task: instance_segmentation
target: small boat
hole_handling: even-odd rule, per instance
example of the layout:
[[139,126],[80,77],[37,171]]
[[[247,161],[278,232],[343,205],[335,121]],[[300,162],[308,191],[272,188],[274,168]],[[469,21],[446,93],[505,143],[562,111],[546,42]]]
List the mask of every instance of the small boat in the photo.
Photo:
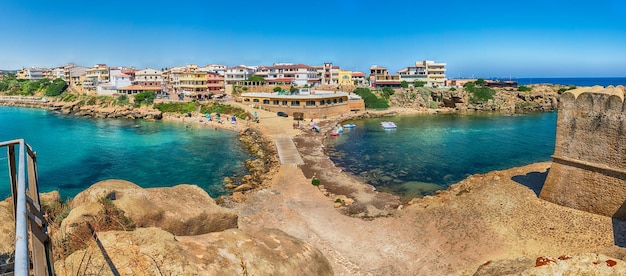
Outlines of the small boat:
[[396,129],[397,127],[394,122],[381,122],[381,126],[385,129]]
[[339,134],[339,132],[333,131],[331,131],[330,134],[332,136],[338,136]]
[[351,123],[352,124],[346,124],[342,126],[345,128],[355,128],[356,125]]

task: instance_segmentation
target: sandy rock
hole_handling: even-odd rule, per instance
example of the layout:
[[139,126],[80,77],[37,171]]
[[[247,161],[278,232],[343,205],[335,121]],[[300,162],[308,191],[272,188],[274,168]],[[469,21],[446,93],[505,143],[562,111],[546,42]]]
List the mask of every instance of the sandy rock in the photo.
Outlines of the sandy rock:
[[251,184],[246,183],[236,187],[234,190],[234,192],[240,192],[252,189],[253,188]]
[[62,230],[71,232],[71,228],[92,215],[97,214],[100,204],[98,200],[103,197],[110,199],[119,208],[124,211],[126,216],[132,219],[137,227],[148,227],[157,226],[176,235],[197,235],[237,227],[237,215],[231,210],[218,206],[212,198],[202,189],[194,185],[179,185],[168,188],[154,188],[144,189],[130,182],[121,180],[107,180],[96,183],[86,190],[78,194],[72,202],[73,209],[62,224]]
[[491,275],[556,275],[626,275],[626,262],[600,254],[592,253],[582,253],[572,256],[562,256],[558,257],[540,256],[536,258],[531,258],[523,257],[512,260],[507,260],[489,261],[480,266],[474,276]]
[[0,202],[0,221],[3,221],[0,224],[0,265],[4,264],[8,256],[13,254],[15,242],[15,233],[14,224],[13,209],[13,205],[11,200],[8,199]]
[[[197,236],[177,237],[158,228],[141,228],[131,232],[112,231],[97,234],[112,264],[120,275],[332,275],[333,271],[326,258],[316,249],[309,244],[294,238],[279,230],[267,229],[256,232],[248,232],[232,229],[221,232]],[[55,267],[58,275],[108,275],[114,273],[96,244],[92,243],[89,248],[75,252],[63,261],[56,262]]]

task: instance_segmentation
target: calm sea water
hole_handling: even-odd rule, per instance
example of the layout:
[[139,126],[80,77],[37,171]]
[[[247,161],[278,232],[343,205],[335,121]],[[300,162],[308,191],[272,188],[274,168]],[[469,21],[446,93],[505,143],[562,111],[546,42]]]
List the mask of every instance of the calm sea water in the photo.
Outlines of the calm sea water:
[[[173,186],[179,184],[195,184],[206,190],[214,197],[228,192],[222,187],[223,176],[242,175],[247,172],[244,160],[250,157],[238,140],[236,133],[197,127],[188,130],[181,124],[123,119],[91,119],[44,110],[12,107],[0,107],[0,141],[24,138],[37,153],[40,184],[41,191],[59,190],[63,198],[74,196],[87,187],[99,181],[112,178],[127,180],[144,187],[156,187]],[[2,149],[0,156],[0,198],[5,198],[10,195],[7,167],[6,150]]]
[[[604,78],[524,78],[510,79],[516,81],[517,81],[519,85],[538,84],[557,84],[564,85],[587,86],[593,86],[597,85],[604,86],[614,85],[612,86],[622,85],[626,86],[626,77],[608,77]],[[504,80],[509,80],[507,79],[501,79]]]
[[[483,113],[420,115],[370,119],[354,121],[356,128],[344,131],[341,136],[327,138],[327,150],[332,160],[346,171],[358,176],[366,182],[375,186],[378,190],[391,192],[408,198],[418,195],[426,195],[445,188],[473,174],[505,169],[543,161],[549,161],[554,149],[556,122],[556,112],[507,116],[500,114],[487,114]],[[395,130],[383,130],[380,121],[393,121],[399,127]]]

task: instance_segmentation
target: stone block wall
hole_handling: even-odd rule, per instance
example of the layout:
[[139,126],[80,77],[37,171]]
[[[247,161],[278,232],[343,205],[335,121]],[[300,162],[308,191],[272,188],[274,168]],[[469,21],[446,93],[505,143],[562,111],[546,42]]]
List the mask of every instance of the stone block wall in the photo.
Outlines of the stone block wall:
[[626,219],[626,106],[624,100],[624,87],[596,87],[576,89],[565,93],[561,96],[558,111],[555,151],[553,157],[553,162],[540,195],[544,199],[560,205],[607,216]]

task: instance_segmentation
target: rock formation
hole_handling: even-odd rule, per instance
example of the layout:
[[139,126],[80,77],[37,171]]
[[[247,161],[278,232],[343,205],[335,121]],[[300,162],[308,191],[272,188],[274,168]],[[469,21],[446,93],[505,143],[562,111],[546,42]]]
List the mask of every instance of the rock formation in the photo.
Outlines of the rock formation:
[[480,266],[474,276],[499,275],[535,275],[539,276],[544,275],[548,276],[553,275],[587,275],[591,276],[610,275],[626,275],[626,262],[600,254],[592,253],[582,253],[572,256],[563,255],[558,257],[542,256],[535,258],[522,257],[515,259],[493,261],[489,261]]
[[624,103],[624,87],[603,87],[582,88],[569,91],[563,94],[560,101],[557,125],[555,152],[553,156],[553,163],[542,190],[540,197],[546,200],[565,206],[594,213],[617,218],[626,219],[626,108]]
[[[97,183],[77,195],[70,204],[72,209],[61,224],[60,231],[53,233],[54,243],[66,253],[64,259],[56,260],[55,269],[58,275],[112,274],[127,275],[316,275],[333,275],[332,268],[322,253],[309,244],[288,235],[280,230],[264,229],[252,232],[237,229],[237,215],[233,210],[218,206],[204,190],[194,185],[179,185],[169,188],[152,188],[144,189],[130,182],[121,180],[105,180]],[[113,205],[134,224],[125,231],[98,230],[106,223],[129,225],[118,217],[109,221],[102,211],[107,209],[105,202]],[[85,232],[85,225],[94,225],[95,235]],[[82,237],[74,248],[67,240]]]

